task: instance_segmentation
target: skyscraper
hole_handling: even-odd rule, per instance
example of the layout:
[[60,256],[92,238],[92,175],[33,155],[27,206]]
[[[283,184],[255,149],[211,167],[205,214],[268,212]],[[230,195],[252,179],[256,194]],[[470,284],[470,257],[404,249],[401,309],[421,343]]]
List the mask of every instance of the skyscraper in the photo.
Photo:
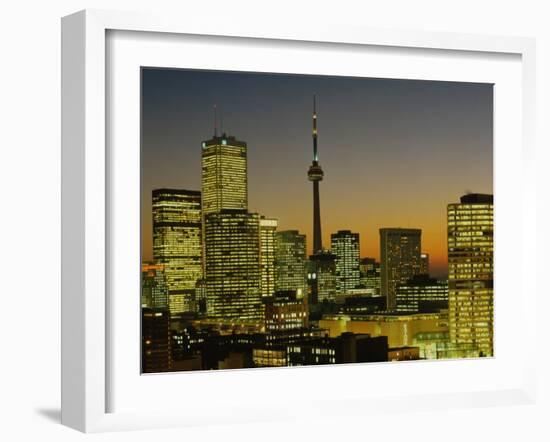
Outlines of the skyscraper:
[[153,205],[153,254],[155,263],[163,265],[168,289],[169,307],[171,315],[195,310],[194,295],[196,281],[202,277],[201,213],[201,195],[200,191],[168,189],[157,189],[152,191]]
[[269,219],[262,216],[260,219],[260,254],[261,276],[261,292],[262,296],[272,296],[275,291],[275,233],[278,223],[276,219]]
[[275,291],[294,291],[298,297],[306,296],[307,290],[307,271],[306,236],[300,233],[296,230],[288,230],[275,232]]
[[141,300],[142,307],[151,308],[168,308],[168,289],[164,272],[164,265],[160,264],[142,263],[142,302]]
[[224,209],[234,209],[247,210],[248,206],[247,177],[247,147],[246,143],[224,133],[219,138],[216,134],[213,138],[202,143],[202,191],[203,201],[202,205],[203,215],[206,216],[211,213],[217,213]]
[[259,321],[263,320],[263,306],[261,300],[260,236],[260,218],[258,214],[249,213],[245,210],[236,210],[226,209],[216,213],[210,213],[205,218],[205,272],[207,307],[208,316],[225,320]]
[[493,195],[469,194],[461,197],[459,203],[452,203],[447,206],[449,282],[449,331],[451,343],[457,346],[459,351],[462,347],[467,351],[471,348],[477,349],[480,355],[493,356]]
[[308,172],[308,178],[313,184],[313,252],[314,254],[322,250],[322,237],[321,226],[320,207],[319,182],[323,180],[324,173],[318,161],[317,138],[317,124],[316,99],[314,95],[313,100],[313,126],[312,130],[313,146],[313,160]]
[[381,294],[386,297],[388,310],[395,310],[396,304],[396,288],[398,284],[406,282],[415,275],[420,273],[421,229],[395,228],[381,228],[380,234],[381,276]]
[[365,257],[360,260],[360,283],[362,287],[368,290],[371,295],[376,296],[380,296],[380,263],[373,258]]
[[[258,321],[263,319],[262,288],[269,291],[274,284],[273,266],[268,265],[273,260],[268,255],[273,243],[269,241],[269,227],[265,225],[265,229],[266,267],[262,268],[262,249],[260,218],[258,214],[248,213],[247,198],[247,144],[223,133],[219,138],[215,133],[213,138],[202,143],[202,180],[204,227],[205,258],[204,262],[207,305],[207,315],[224,320]],[[265,286],[262,285],[262,275],[265,276]]]
[[310,256],[309,260],[308,279],[310,287],[310,293],[309,300],[310,304],[314,304],[326,301],[330,302],[336,300],[336,256],[329,251],[325,250]]
[[349,290],[357,288],[360,283],[360,271],[359,267],[360,255],[359,234],[346,230],[341,230],[331,235],[331,251],[336,257],[336,293],[345,294]]

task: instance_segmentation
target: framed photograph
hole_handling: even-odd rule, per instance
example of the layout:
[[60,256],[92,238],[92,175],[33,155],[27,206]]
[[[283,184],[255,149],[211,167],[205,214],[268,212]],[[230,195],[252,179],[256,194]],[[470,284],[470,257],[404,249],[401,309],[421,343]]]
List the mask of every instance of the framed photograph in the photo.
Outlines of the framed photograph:
[[533,178],[525,173],[532,158],[534,98],[534,43],[531,39],[336,27],[327,28],[196,22],[181,24],[169,17],[85,10],[63,19],[62,304],[62,423],[85,432],[367,413],[373,412],[532,403],[535,390],[533,336],[536,328],[526,309],[537,297],[525,257],[534,251]]

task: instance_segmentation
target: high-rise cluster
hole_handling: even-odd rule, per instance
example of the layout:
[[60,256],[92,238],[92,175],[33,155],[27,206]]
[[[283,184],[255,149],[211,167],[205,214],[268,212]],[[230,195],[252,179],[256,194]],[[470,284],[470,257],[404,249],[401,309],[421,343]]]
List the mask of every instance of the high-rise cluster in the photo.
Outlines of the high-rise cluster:
[[157,189],[153,191],[153,262],[142,264],[142,367],[145,372],[177,370],[325,364],[493,355],[493,195],[469,194],[447,207],[448,281],[430,277],[430,255],[422,249],[422,230],[417,228],[385,227],[379,229],[380,260],[360,255],[360,234],[344,229],[331,234],[329,248],[323,248],[319,186],[325,175],[319,163],[317,111],[314,96],[312,122],[313,159],[307,174],[313,188],[312,255],[307,255],[306,236],[297,230],[279,230],[279,220],[248,211],[247,143],[232,136],[216,134],[201,144],[202,190]]

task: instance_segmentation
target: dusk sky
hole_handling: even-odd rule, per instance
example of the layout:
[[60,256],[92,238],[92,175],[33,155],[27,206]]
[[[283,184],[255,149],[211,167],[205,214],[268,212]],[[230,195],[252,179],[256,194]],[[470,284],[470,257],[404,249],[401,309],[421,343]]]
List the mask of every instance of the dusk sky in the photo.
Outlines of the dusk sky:
[[467,192],[493,193],[493,85],[486,84],[227,72],[157,69],[142,69],[142,137],[141,228],[143,260],[152,258],[152,233],[151,190],[162,187],[195,190],[201,190],[201,142],[212,137],[214,131],[213,104],[223,115],[223,131],[248,144],[248,173],[249,211],[279,219],[279,230],[296,229],[307,235],[308,252],[312,246],[312,185],[306,177],[312,158],[311,116],[313,93],[317,95],[319,162],[325,174],[320,186],[323,245],[330,249],[330,234],[342,228],[360,233],[361,255],[379,258],[379,227],[409,227],[422,229],[422,250],[430,254],[431,273],[439,277],[447,274],[446,233],[446,206]]

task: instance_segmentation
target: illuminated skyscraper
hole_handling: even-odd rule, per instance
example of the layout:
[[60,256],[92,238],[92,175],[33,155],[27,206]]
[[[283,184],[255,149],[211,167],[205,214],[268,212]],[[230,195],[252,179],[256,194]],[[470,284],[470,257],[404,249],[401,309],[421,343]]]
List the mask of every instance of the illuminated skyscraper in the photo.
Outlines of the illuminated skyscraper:
[[169,307],[171,315],[195,310],[194,294],[196,281],[202,277],[202,269],[201,258],[202,254],[201,235],[201,195],[200,191],[167,189],[157,189],[152,191],[153,205],[153,254],[155,263],[163,265],[168,288],[169,302]]
[[313,102],[313,125],[312,129],[313,147],[313,160],[308,172],[308,178],[313,184],[313,252],[314,254],[322,250],[322,237],[321,226],[320,207],[319,182],[323,179],[324,173],[318,161],[317,140],[317,124],[316,101],[314,95]]
[[166,279],[164,271],[164,265],[160,264],[142,263],[142,296],[141,301],[142,307],[153,308],[168,308],[168,288],[166,283]]
[[275,291],[295,291],[298,297],[306,296],[307,290],[307,271],[306,236],[300,233],[296,230],[289,230],[285,231],[280,231],[275,233]]
[[262,296],[272,296],[275,291],[275,234],[278,223],[276,219],[268,219],[264,217],[260,217],[260,253],[261,275],[261,290]]
[[389,228],[381,228],[380,233],[381,275],[381,292],[382,296],[386,296],[388,310],[394,310],[396,306],[396,289],[398,284],[406,283],[410,278],[420,273],[421,233],[421,229]]
[[216,213],[210,213],[205,218],[205,272],[207,307],[208,316],[226,320],[259,321],[263,320],[263,305],[261,299],[260,232],[260,218],[258,214],[249,213],[244,210],[234,210],[226,209]]
[[360,272],[359,265],[360,257],[359,234],[346,230],[341,230],[336,233],[331,235],[331,251],[336,257],[336,293],[345,294],[349,290],[357,288],[360,283]]
[[360,272],[360,285],[364,288],[368,290],[371,295],[376,296],[380,296],[380,263],[373,258],[366,257],[361,259],[359,264]]
[[460,348],[475,348],[484,356],[493,356],[493,195],[469,194],[461,197],[460,203],[452,203],[447,206],[449,282],[449,326],[450,342]]
[[247,210],[248,193],[247,188],[247,146],[245,142],[239,141],[234,137],[223,134],[202,143],[202,195],[203,201],[202,208],[204,216],[226,209],[232,209]]
[[[205,257],[204,261],[207,315],[226,321],[262,321],[264,312],[263,305],[261,301],[262,289],[269,290],[274,284],[273,267],[262,267],[260,215],[248,213],[247,198],[247,144],[223,133],[219,138],[215,132],[214,137],[202,143],[202,180]],[[265,228],[266,265],[269,261],[269,230],[266,224]],[[265,269],[265,286],[262,285],[262,273]]]

